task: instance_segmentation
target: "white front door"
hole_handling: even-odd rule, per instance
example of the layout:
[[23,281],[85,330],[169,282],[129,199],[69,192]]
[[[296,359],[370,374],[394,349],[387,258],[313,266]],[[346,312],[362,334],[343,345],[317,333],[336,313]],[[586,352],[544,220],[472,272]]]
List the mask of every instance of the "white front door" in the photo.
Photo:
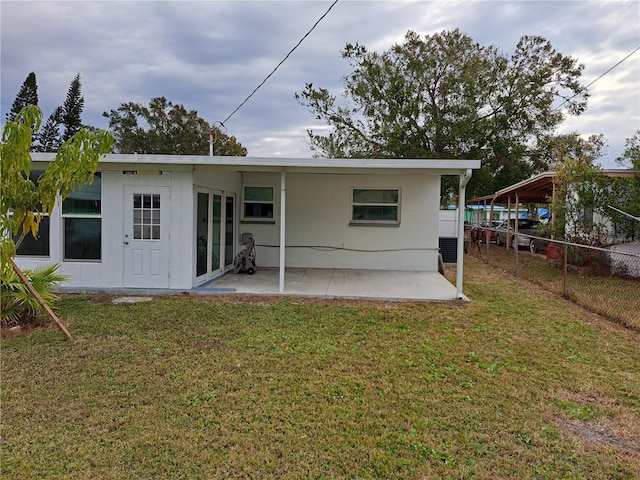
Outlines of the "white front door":
[[124,193],[124,237],[123,241],[124,253],[124,287],[135,288],[169,288],[169,237],[170,215],[170,187],[125,186]]

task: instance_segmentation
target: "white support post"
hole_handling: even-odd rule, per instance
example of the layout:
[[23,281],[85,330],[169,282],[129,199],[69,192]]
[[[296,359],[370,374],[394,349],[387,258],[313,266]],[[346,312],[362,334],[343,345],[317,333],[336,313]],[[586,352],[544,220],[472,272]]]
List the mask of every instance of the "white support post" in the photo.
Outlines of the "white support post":
[[457,271],[456,284],[457,296],[458,300],[463,298],[462,288],[463,280],[463,271],[464,239],[464,223],[466,199],[465,197],[466,191],[466,187],[472,175],[472,169],[467,169],[465,173],[460,175],[458,202],[458,210],[459,214],[458,225],[457,260]]
[[279,277],[279,292],[284,294],[285,286],[285,269],[286,223],[286,176],[284,168],[281,172],[280,183],[281,190],[280,191],[280,254]]
[[519,228],[519,194],[516,189],[516,194],[515,198],[516,208],[515,230],[515,234],[513,242],[515,239],[515,276],[517,277],[519,273],[519,240],[518,236]]

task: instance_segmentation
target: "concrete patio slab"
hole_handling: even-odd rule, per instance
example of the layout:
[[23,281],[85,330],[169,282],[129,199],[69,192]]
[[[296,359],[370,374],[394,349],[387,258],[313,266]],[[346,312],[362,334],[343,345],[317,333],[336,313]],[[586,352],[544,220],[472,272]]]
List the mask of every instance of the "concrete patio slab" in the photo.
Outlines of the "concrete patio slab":
[[[425,272],[341,269],[321,269],[287,268],[285,272],[285,292],[281,295],[323,297],[330,298],[354,298],[405,301],[457,301],[457,289],[437,272]],[[259,268],[254,275],[228,273],[194,290],[204,293],[208,292],[231,292],[244,294],[279,295],[279,270],[275,268]]]

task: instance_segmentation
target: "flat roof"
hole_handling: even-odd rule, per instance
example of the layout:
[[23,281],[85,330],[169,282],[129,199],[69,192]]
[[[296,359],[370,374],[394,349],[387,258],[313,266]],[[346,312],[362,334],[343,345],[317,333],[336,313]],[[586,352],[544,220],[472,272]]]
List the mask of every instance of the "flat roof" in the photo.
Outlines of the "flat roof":
[[[365,159],[343,158],[294,158],[272,157],[226,156],[171,155],[121,154],[108,154],[100,158],[100,164],[145,166],[147,167],[173,165],[200,167],[214,167],[231,170],[254,171],[316,171],[326,173],[352,171],[376,171],[380,173],[392,170],[412,171],[416,173],[427,173],[431,170],[435,173],[458,174],[467,170],[480,168],[480,160],[452,159]],[[32,153],[32,160],[40,162],[47,162],[51,160],[54,154],[50,153]]]

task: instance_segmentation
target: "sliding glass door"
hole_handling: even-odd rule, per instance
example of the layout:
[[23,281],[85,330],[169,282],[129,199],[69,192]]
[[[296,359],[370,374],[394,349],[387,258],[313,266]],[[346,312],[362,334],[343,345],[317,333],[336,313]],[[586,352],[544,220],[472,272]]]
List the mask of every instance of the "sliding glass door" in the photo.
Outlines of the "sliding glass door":
[[210,196],[208,193],[198,192],[197,197],[196,216],[197,214],[196,225],[196,277],[201,276],[208,273],[207,265],[209,264],[209,240],[211,236],[209,230],[210,221],[209,202]]
[[224,260],[225,270],[232,265],[234,258],[234,245],[235,231],[234,227],[235,223],[235,200],[233,196],[226,196],[225,201],[225,253]]
[[197,190],[196,205],[196,264],[195,273],[197,278],[205,278],[210,277],[232,268],[234,257],[235,233],[235,199],[234,195],[202,189]]

